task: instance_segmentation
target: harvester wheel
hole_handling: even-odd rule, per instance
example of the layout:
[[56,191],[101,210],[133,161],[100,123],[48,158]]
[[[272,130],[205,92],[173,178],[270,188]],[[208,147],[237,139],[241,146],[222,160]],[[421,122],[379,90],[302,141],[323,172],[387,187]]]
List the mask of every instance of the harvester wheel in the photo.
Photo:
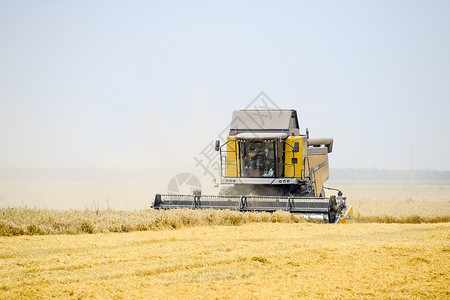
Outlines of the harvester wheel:
[[334,223],[336,219],[337,213],[337,209],[336,196],[334,195],[333,194],[330,198],[330,204],[328,216],[329,220],[330,223]]

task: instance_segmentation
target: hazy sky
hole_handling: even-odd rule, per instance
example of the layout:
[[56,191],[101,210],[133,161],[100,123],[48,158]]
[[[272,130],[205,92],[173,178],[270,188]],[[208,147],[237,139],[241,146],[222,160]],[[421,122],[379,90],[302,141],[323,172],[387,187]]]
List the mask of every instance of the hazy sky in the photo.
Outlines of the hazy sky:
[[336,141],[330,158],[331,167],[406,169],[411,167],[450,170],[450,1],[376,1],[0,1],[0,166],[37,167],[164,168],[168,161],[174,171],[195,169],[194,157],[229,124],[233,110],[242,109],[263,90],[279,107],[297,109],[302,130],[308,126],[312,137],[332,136]]

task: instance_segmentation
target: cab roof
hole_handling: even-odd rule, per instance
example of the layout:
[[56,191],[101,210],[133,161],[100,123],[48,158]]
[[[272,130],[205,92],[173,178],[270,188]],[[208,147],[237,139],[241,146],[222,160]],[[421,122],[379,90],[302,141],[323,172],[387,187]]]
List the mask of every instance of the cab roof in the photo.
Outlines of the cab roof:
[[284,132],[289,133],[294,130],[298,135],[299,128],[299,124],[296,110],[287,109],[285,110],[238,110],[233,112],[232,119],[230,126],[230,136],[236,132],[234,131],[243,132]]

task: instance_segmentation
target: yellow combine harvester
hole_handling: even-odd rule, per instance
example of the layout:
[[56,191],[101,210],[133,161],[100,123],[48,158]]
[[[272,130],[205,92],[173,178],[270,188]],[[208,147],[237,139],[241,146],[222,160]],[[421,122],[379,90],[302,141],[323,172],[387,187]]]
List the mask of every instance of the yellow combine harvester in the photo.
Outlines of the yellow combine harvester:
[[[240,110],[234,111],[228,137],[224,145],[216,140],[215,149],[219,152],[220,166],[220,177],[219,182],[222,186],[219,196],[203,195],[199,192],[195,192],[191,195],[157,194],[152,207],[156,209],[182,208],[205,209],[229,209],[243,211],[264,211],[273,212],[279,210],[284,210],[293,213],[299,213],[312,218],[318,218],[330,223],[348,223],[353,221],[353,208],[346,204],[346,199],[339,190],[324,187],[329,175],[328,154],[332,151],[333,143],[333,138],[309,138],[308,129],[304,135],[300,134],[296,110]],[[325,189],[337,191],[337,195],[325,196]]]

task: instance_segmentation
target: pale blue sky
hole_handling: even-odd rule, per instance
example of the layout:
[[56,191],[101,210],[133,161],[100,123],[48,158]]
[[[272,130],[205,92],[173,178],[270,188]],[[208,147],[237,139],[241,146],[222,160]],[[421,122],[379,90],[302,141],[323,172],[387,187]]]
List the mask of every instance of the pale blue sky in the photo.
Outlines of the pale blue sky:
[[263,90],[279,107],[297,109],[302,130],[308,126],[313,137],[332,136],[336,142],[330,158],[331,167],[406,169],[411,167],[450,170],[450,21],[450,1],[0,1],[0,166],[37,167],[164,168],[168,159],[179,170],[189,171],[195,164],[193,157],[230,122],[232,111],[243,108]]

